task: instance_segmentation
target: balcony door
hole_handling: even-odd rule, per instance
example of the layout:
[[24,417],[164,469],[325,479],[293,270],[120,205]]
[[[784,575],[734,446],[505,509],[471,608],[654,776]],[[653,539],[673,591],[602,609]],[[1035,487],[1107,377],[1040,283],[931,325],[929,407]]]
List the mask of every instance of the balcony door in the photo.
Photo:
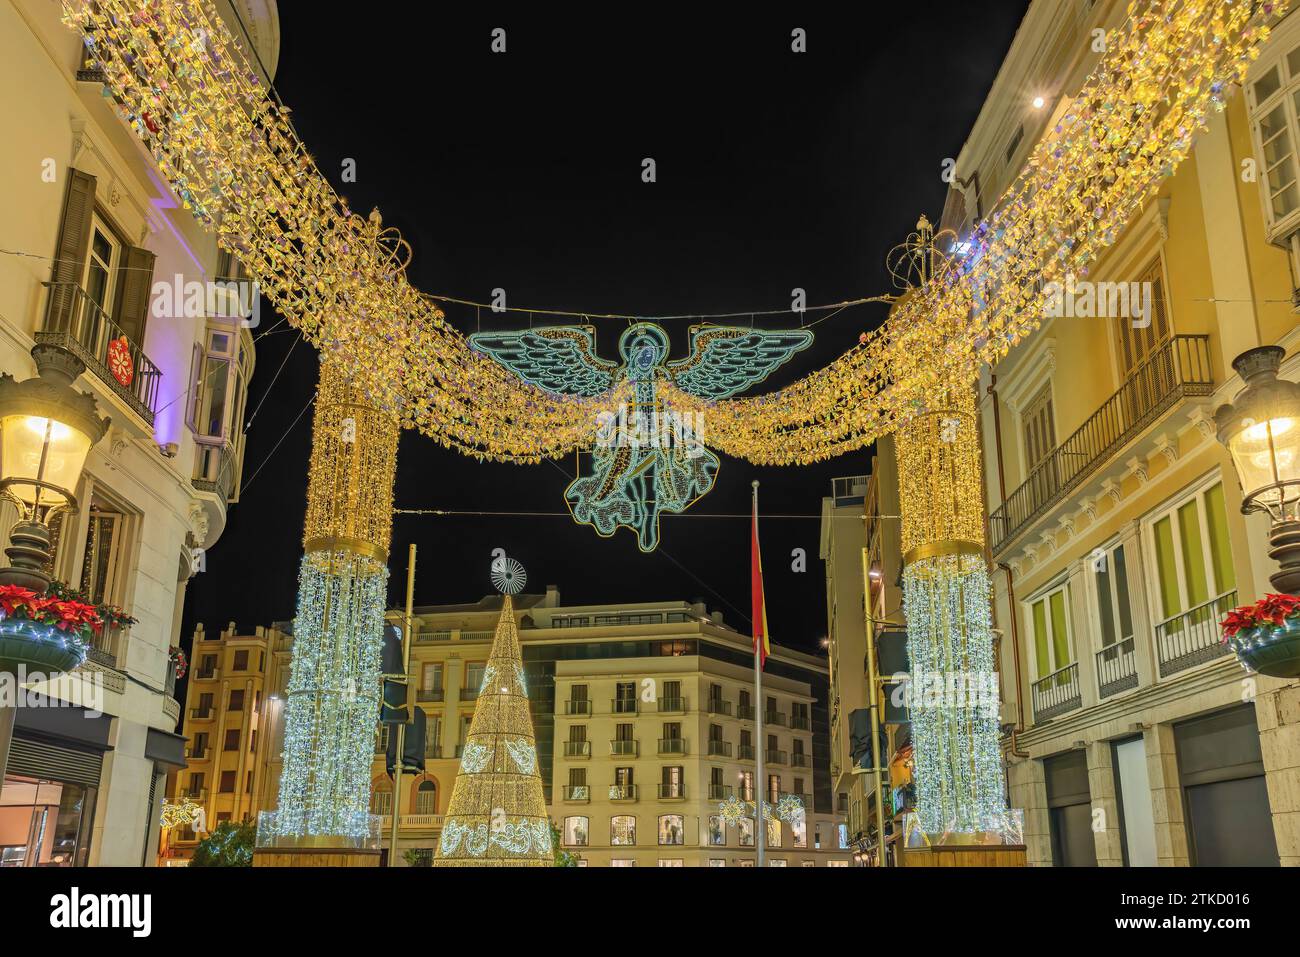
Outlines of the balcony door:
[[1056,443],[1053,402],[1050,383],[1039,392],[1026,408],[1022,420],[1026,472],[1032,495],[1032,512],[1052,497],[1059,487],[1059,477],[1052,456]]
[[1158,257],[1142,273],[1139,280],[1139,302],[1145,304],[1150,293],[1150,315],[1139,315],[1136,305],[1130,308],[1132,315],[1115,317],[1124,396],[1123,407],[1127,417],[1126,428],[1132,428],[1168,391],[1175,382],[1175,369],[1170,351],[1163,348],[1170,338],[1171,326],[1168,317],[1161,262]]

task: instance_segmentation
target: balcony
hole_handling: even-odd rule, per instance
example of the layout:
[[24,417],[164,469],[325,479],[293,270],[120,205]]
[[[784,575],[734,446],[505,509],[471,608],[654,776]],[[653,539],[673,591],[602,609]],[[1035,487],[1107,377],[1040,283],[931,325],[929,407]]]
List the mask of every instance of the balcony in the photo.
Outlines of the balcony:
[[430,643],[442,641],[450,641],[452,637],[451,631],[447,630],[422,630],[416,632],[416,643]]
[[[61,347],[77,356],[92,374],[152,427],[154,422],[161,372],[138,345],[127,340],[124,333],[78,284],[69,282],[47,282],[48,295],[42,328],[35,333],[36,342]],[[113,358],[119,369],[116,375],[110,370],[109,345],[124,340],[127,347]]]
[[1096,663],[1099,697],[1105,698],[1117,693],[1137,687],[1138,681],[1134,651],[1134,639],[1130,638],[1124,641],[1115,643],[1096,653]]
[[779,711],[770,710],[765,712],[763,720],[765,724],[773,726],[784,727],[787,725],[787,717],[784,713]]
[[732,706],[730,702],[720,699],[708,699],[706,708],[709,714],[714,714],[728,716],[732,715]]
[[186,758],[193,761],[208,761],[211,751],[209,747],[198,748],[191,746],[186,748],[185,753]]
[[207,788],[189,788],[183,792],[182,796],[190,799],[196,802],[201,802],[206,801],[208,794]]
[[681,738],[666,738],[662,739],[658,739],[658,755],[683,755],[687,753],[687,744],[685,739]]
[[1035,721],[1043,721],[1079,708],[1081,704],[1080,686],[1077,661],[1035,682],[1032,687],[1032,695]]
[[795,730],[810,731],[810,720],[807,716],[793,715],[790,720],[790,727]]
[[212,705],[202,706],[190,709],[190,717],[195,720],[208,720],[214,718],[214,709]]
[[[399,830],[421,830],[438,829],[443,826],[444,815],[430,814],[401,814],[399,818]],[[388,813],[380,815],[381,819],[380,830],[385,835],[391,833],[392,821],[391,808]]]
[[636,739],[616,739],[610,741],[610,754],[613,756],[637,756],[639,752],[638,743]]
[[786,751],[775,749],[766,749],[764,760],[766,764],[773,765],[784,765],[788,764],[788,756]]
[[708,797],[710,801],[722,801],[728,799],[732,794],[734,790],[732,786],[720,784],[709,784]]
[[92,634],[90,645],[87,652],[87,658],[106,667],[116,669],[118,665],[119,657],[125,643],[126,629],[114,624],[105,624],[100,630],[98,634]]
[[608,797],[610,801],[617,802],[629,802],[637,800],[637,786],[633,784],[619,785],[621,784],[614,784],[609,787]]
[[733,752],[731,743],[722,740],[714,739],[708,740],[708,755],[713,756],[731,757]]
[[236,491],[238,484],[238,460],[233,446],[224,441],[214,444],[197,444],[191,484],[196,491],[216,493],[228,504],[236,500]]
[[740,744],[738,747],[738,758],[741,760],[753,760],[755,757],[755,750],[753,746],[748,744]]
[[684,713],[688,710],[687,699],[683,697],[678,696],[669,698],[659,698],[657,701],[657,709],[659,713]]
[[859,475],[855,476],[832,478],[832,497],[836,508],[841,507],[864,504],[870,476]]
[[417,702],[441,702],[445,700],[445,691],[441,688],[435,688],[431,689],[417,689],[416,696]]
[[737,717],[742,720],[754,720],[755,716],[755,710],[751,705],[741,704],[737,708]]
[[563,787],[563,801],[573,803],[588,803],[590,800],[590,787],[587,785],[567,785]]
[[1156,419],[1186,397],[1212,395],[1213,389],[1207,335],[1176,335],[1145,359],[1089,419],[1047,456],[989,517],[990,547],[996,556],[1015,536],[1069,494]]
[[480,696],[481,686],[462,688],[460,691],[459,698],[462,701],[470,701],[475,700]]
[[588,700],[572,700],[564,701],[565,715],[579,715],[590,716],[592,712],[591,707],[591,702]]
[[564,756],[572,758],[589,758],[591,755],[591,750],[590,741],[568,741],[564,742]]
[[460,641],[492,641],[496,633],[491,630],[461,630],[460,635]]
[[1155,632],[1159,672],[1162,678],[1229,654],[1229,648],[1222,643],[1219,622],[1226,613],[1236,606],[1239,597],[1234,590],[1156,625]]
[[210,680],[214,678],[216,674],[215,669],[211,668],[199,670],[194,673],[193,678],[195,680]]
[[810,766],[810,758],[807,752],[793,752],[791,755],[790,766],[800,768],[805,768]]
[[657,787],[657,795],[660,800],[684,800],[686,796],[686,789],[684,783],[678,782],[674,783],[660,783]]
[[617,698],[611,700],[611,712],[614,714],[632,714],[634,715],[639,713],[639,701],[635,698]]

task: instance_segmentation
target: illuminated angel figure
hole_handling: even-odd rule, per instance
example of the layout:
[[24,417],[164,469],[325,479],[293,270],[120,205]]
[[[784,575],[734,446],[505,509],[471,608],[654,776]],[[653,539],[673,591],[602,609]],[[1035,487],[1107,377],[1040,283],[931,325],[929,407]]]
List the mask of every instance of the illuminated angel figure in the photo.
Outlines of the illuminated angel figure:
[[591,326],[565,326],[515,332],[484,332],[470,336],[471,345],[533,385],[553,393],[590,397],[608,394],[627,383],[631,405],[601,413],[590,473],[580,476],[566,488],[565,499],[577,523],[592,525],[602,537],[612,536],[619,526],[635,529],[641,551],[653,551],[659,541],[659,516],[663,511],[680,513],[712,489],[720,460],[704,447],[705,422],[692,421],[664,405],[657,385],[670,383],[683,391],[712,401],[731,397],[760,382],[813,340],[807,330],[767,331],[745,327],[693,326],[690,330],[691,354],[683,360],[668,361],[669,337],[664,328],[652,323],[638,323],[623,332],[619,345],[621,364],[599,358],[595,350],[595,329]]

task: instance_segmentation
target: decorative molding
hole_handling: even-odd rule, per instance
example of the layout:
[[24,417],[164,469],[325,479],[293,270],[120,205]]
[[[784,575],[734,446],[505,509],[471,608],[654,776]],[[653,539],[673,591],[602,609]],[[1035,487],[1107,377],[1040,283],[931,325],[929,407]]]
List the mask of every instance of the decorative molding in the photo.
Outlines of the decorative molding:
[[1094,496],[1085,497],[1080,500],[1081,513],[1086,514],[1092,524],[1098,520],[1097,504],[1097,500]]
[[1122,489],[1119,483],[1113,478],[1108,477],[1102,481],[1102,491],[1106,496],[1110,497],[1116,506],[1122,501],[1123,495]]
[[1173,466],[1178,460],[1180,456],[1180,450],[1176,439],[1171,439],[1168,434],[1162,434],[1154,437],[1153,441],[1154,445],[1154,450],[1164,456],[1169,466]]
[[191,502],[189,510],[188,519],[194,542],[194,547],[203,547],[209,531],[209,521],[206,510],[197,502]]
[[1195,429],[1204,440],[1214,440],[1216,436],[1216,425],[1208,406],[1198,404],[1189,411],[1188,416],[1190,425],[1188,430]]
[[1041,548],[1045,550],[1046,555],[1050,556],[1056,549],[1057,545],[1056,536],[1056,532],[1052,530],[1046,530],[1041,532],[1039,537],[1041,544]]
[[1140,487],[1146,485],[1149,480],[1148,466],[1146,461],[1135,456],[1126,461],[1125,464],[1128,470],[1126,474],[1136,478]]
[[1169,240],[1169,232],[1168,217],[1171,200],[1169,197],[1161,197],[1157,199],[1156,207],[1157,209],[1157,229],[1162,242]]
[[1075,537],[1075,521],[1073,515],[1066,515],[1058,518],[1058,523],[1060,530],[1065,535],[1067,542]]

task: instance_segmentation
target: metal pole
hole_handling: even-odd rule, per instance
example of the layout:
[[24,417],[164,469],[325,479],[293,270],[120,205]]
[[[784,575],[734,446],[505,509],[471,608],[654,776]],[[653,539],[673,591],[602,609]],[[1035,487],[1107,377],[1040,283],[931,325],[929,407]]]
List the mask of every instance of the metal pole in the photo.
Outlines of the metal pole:
[[[403,659],[402,680],[406,688],[406,708],[414,708],[411,700],[409,679],[413,604],[413,592],[416,562],[416,544],[412,543],[409,547],[404,627],[402,633],[402,655]],[[396,754],[395,761],[391,833],[388,866],[396,866],[396,853],[399,835],[401,790],[404,763],[405,723],[397,724]]]
[[[877,827],[877,867],[885,867],[885,826],[883,796],[883,779],[879,735],[880,722],[879,707],[880,690],[877,673],[876,648],[874,628],[874,620],[871,615],[869,601],[864,600],[865,616],[866,652],[873,775],[875,782],[875,803]],[[870,597],[868,550],[865,546],[862,550],[862,563],[864,596]]]
[[[13,730],[16,719],[17,710],[16,706],[7,706],[0,706],[0,787],[2,785],[11,743]],[[5,671],[4,676],[14,681],[16,691],[17,689],[16,676]]]
[[[755,804],[756,812],[755,819],[757,867],[765,867],[766,821],[764,815],[766,799],[766,784],[764,776],[764,753],[765,743],[763,732],[762,664],[760,654],[760,643],[767,635],[759,636],[759,631],[765,626],[761,618],[751,623],[754,634],[755,710],[756,736],[755,751],[756,759]],[[758,512],[758,481],[754,479],[752,483],[753,496],[754,547],[758,548],[757,516]]]

